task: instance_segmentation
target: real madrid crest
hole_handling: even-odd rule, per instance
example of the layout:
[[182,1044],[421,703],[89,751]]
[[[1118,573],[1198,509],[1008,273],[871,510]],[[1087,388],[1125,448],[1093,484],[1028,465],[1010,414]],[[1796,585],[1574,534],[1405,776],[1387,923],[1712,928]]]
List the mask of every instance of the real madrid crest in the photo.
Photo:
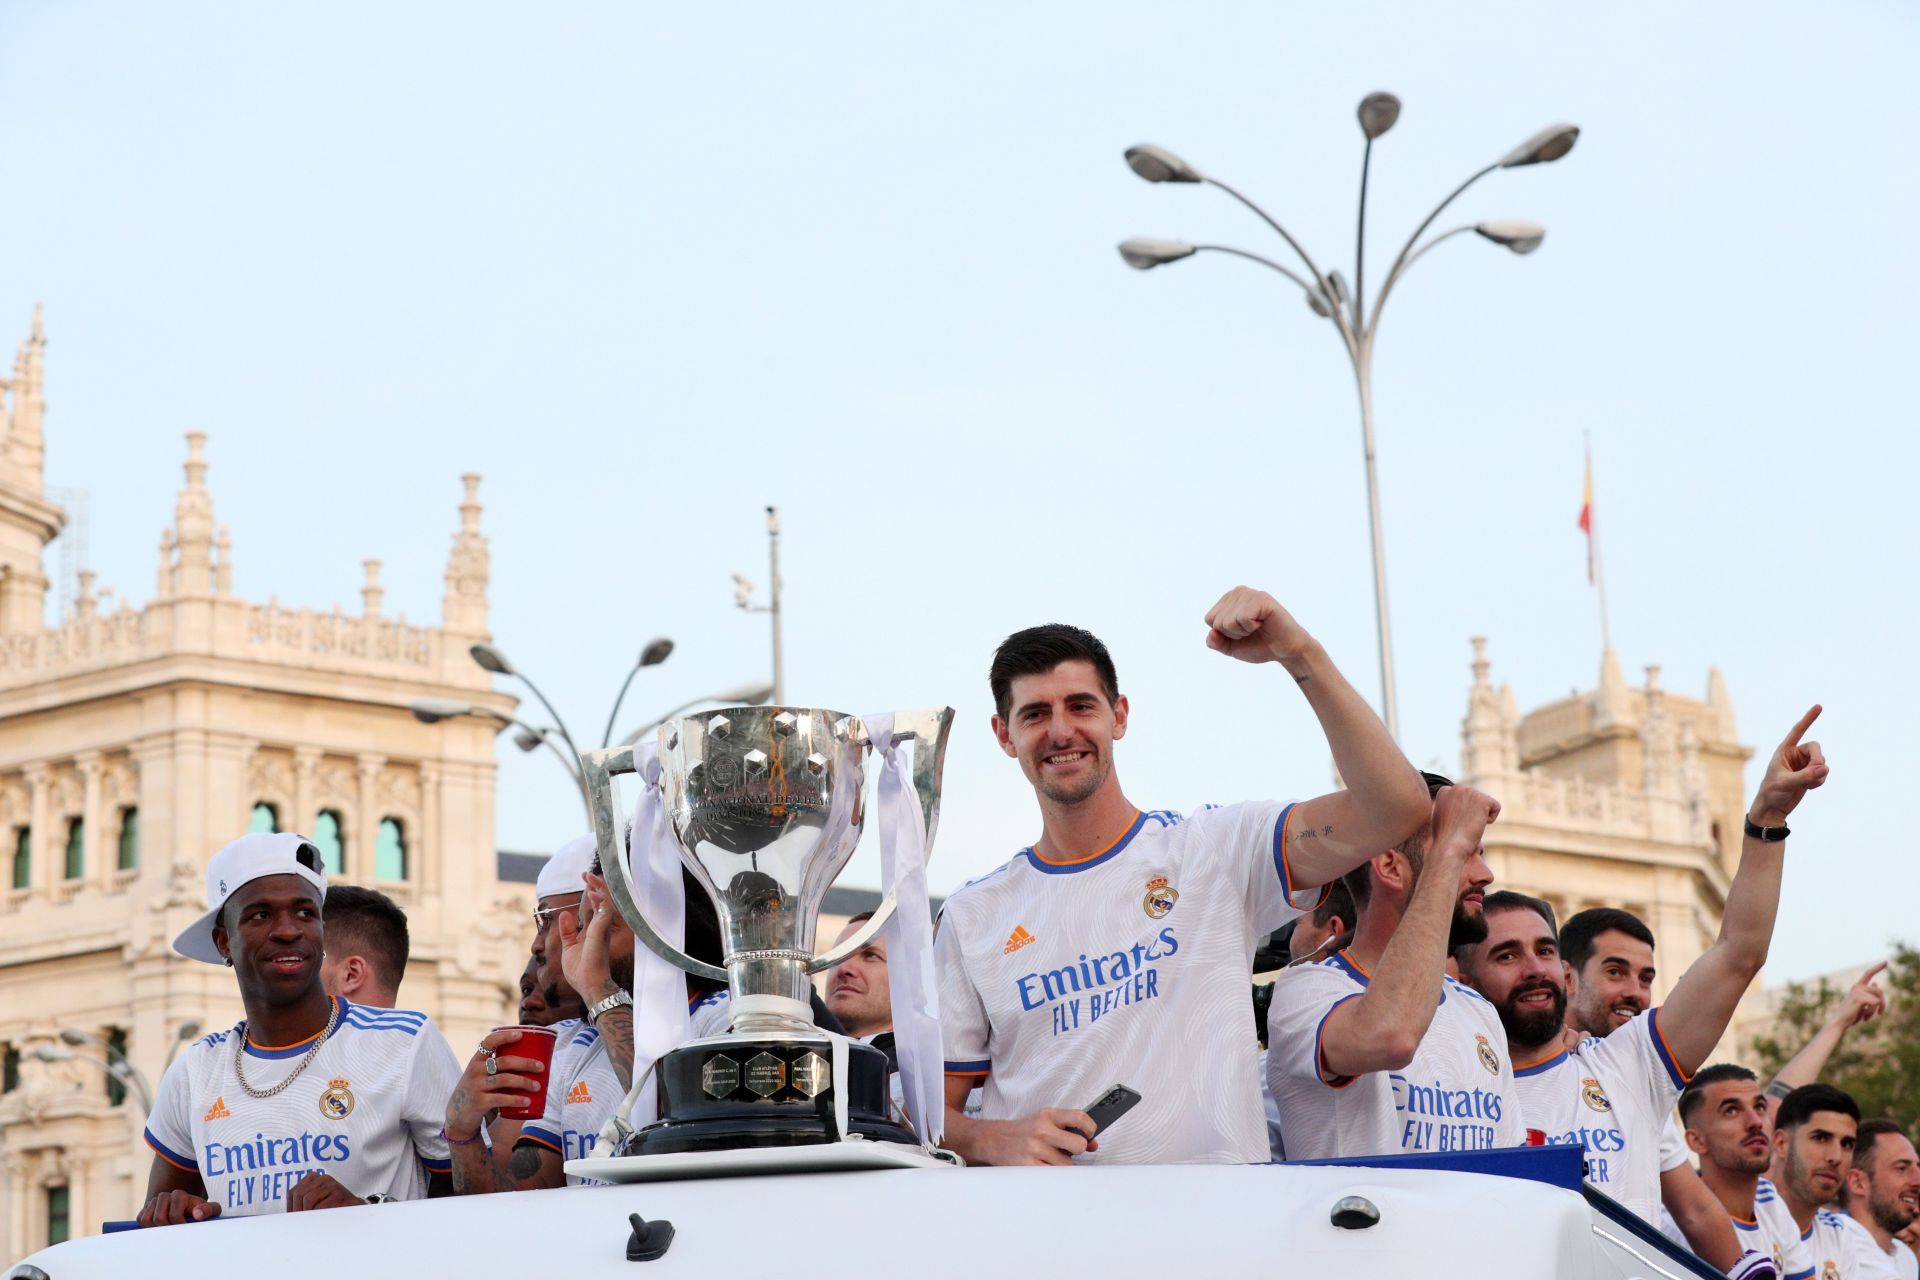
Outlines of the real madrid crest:
[[1165,917],[1178,901],[1179,894],[1164,876],[1156,876],[1147,881],[1143,906],[1146,914],[1151,918],[1158,919]]
[[1476,1035],[1476,1051],[1481,1064],[1491,1073],[1497,1075],[1499,1071],[1499,1065],[1498,1058],[1485,1035]]
[[1587,1077],[1582,1080],[1581,1096],[1586,1105],[1595,1111],[1604,1112],[1612,1110],[1610,1102],[1597,1080],[1591,1077]]
[[343,1120],[351,1114],[355,1105],[355,1099],[349,1087],[349,1081],[344,1078],[333,1078],[319,1100],[319,1109],[322,1117],[331,1120]]

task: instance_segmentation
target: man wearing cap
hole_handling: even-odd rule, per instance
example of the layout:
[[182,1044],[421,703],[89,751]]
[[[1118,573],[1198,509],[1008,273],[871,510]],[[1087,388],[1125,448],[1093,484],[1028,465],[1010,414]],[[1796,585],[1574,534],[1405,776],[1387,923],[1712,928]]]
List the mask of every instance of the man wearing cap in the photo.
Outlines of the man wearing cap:
[[247,1018],[231,1029],[202,1038],[179,1055],[162,1078],[144,1137],[155,1152],[141,1226],[167,1225],[219,1216],[293,1211],[445,1194],[450,1188],[448,1148],[439,1131],[445,1100],[459,1072],[452,1054],[434,1023],[418,1012],[366,1008],[327,994],[321,976],[326,879],[320,852],[306,837],[291,833],[254,833],[231,842],[212,857],[207,874],[208,911],[174,940],[179,955],[234,968]]

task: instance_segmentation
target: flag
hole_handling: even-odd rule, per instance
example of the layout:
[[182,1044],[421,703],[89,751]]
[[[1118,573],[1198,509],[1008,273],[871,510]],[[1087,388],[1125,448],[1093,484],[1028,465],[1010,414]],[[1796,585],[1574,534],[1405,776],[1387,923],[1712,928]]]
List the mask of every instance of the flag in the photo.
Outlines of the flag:
[[1587,537],[1587,570],[1590,585],[1595,583],[1594,549],[1592,525],[1593,492],[1590,450],[1586,459],[1583,496],[1583,500],[1577,521],[1578,527]]

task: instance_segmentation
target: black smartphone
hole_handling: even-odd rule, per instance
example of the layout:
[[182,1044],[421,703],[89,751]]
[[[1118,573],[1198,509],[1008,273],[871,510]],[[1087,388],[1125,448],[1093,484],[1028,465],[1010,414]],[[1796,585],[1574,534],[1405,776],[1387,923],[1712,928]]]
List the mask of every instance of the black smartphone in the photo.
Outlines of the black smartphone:
[[1142,1095],[1124,1084],[1116,1084],[1102,1095],[1099,1099],[1084,1109],[1096,1126],[1096,1135],[1082,1135],[1087,1138],[1105,1133],[1113,1123],[1123,1116],[1142,1100]]

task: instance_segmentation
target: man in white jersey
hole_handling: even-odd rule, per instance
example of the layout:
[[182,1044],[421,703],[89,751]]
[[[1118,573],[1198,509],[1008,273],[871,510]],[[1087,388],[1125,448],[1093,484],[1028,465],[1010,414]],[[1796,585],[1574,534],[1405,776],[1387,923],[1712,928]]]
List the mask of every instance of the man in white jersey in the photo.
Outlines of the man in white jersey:
[[1850,1230],[1865,1238],[1858,1250],[1858,1276],[1865,1280],[1920,1280],[1920,1265],[1911,1249],[1895,1235],[1920,1220],[1920,1156],[1900,1125],[1887,1119],[1870,1119],[1859,1125],[1850,1169],[1842,1198]]
[[1700,1176],[1727,1211],[1742,1246],[1770,1256],[1782,1280],[1810,1280],[1816,1273],[1800,1229],[1765,1174],[1771,1162],[1772,1130],[1767,1101],[1753,1072],[1735,1064],[1713,1064],[1699,1070],[1680,1095],[1679,1110],[1689,1148],[1701,1157]]
[[1830,1208],[1843,1192],[1851,1168],[1859,1121],[1859,1106],[1843,1091],[1822,1082],[1794,1089],[1776,1107],[1771,1178],[1805,1242],[1819,1280],[1850,1280],[1857,1273],[1861,1240],[1844,1217]]
[[140,1225],[166,1225],[218,1216],[304,1210],[446,1193],[449,1150],[439,1132],[441,1111],[458,1071],[451,1053],[433,1022],[416,1012],[364,1008],[328,995],[322,983],[324,868],[318,848],[292,832],[245,835],[214,854],[207,872],[208,912],[175,938],[174,949],[190,959],[233,966],[247,1018],[231,1030],[206,1036],[178,1056],[161,1080],[145,1135],[155,1154]]
[[1498,816],[1499,804],[1484,794],[1431,774],[1425,776],[1433,798],[1431,824],[1345,876],[1358,919],[1348,944],[1324,960],[1291,966],[1277,977],[1269,1013],[1268,1073],[1289,1159],[1462,1150],[1521,1145],[1525,1138],[1499,1018],[1485,998],[1444,973],[1448,948],[1485,934],[1480,902],[1492,877],[1480,849],[1484,829]]
[[[1317,642],[1267,593],[1236,587],[1206,615],[1208,647],[1246,662],[1279,664],[1292,676],[1320,723],[1348,791],[1290,804],[1251,803],[1182,814],[1141,810],[1123,795],[1113,762],[1113,746],[1126,732],[1129,710],[1104,644],[1080,628],[1052,625],[1018,632],[998,646],[990,672],[996,738],[1033,786],[1043,822],[1039,837],[1005,866],[948,897],[936,941],[947,1073],[946,1143],[973,1163],[1264,1161],[1269,1157],[1248,1008],[1249,971],[1258,940],[1317,903],[1321,886],[1423,821],[1427,807],[1420,780],[1364,700],[1348,685]],[[1142,1101],[1105,1135],[1082,1109],[1119,1083],[1138,1091]],[[983,1084],[980,1119],[959,1111],[973,1086]],[[1235,749],[1232,742],[1209,742],[1202,750]]]

